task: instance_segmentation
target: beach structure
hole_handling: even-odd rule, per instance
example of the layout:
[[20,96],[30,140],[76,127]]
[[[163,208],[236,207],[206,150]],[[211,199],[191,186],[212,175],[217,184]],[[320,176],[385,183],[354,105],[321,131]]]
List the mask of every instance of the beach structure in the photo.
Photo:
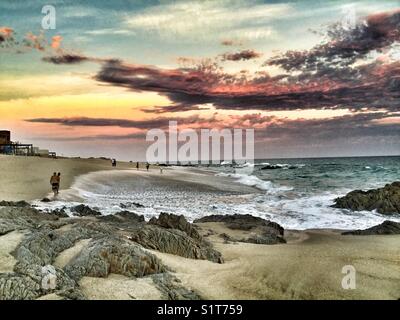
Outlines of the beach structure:
[[19,142],[15,142],[11,141],[11,132],[7,130],[0,130],[0,154],[14,155],[35,156],[56,157],[56,153],[48,150],[43,150],[33,146],[32,144],[24,144]]

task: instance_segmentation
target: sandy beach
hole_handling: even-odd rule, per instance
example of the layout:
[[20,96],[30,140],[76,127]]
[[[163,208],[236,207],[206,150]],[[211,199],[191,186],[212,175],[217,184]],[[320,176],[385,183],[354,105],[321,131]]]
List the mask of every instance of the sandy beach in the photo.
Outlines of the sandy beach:
[[[8,156],[0,155],[0,179],[2,182],[0,186],[0,194],[2,200],[16,201],[21,200],[29,201],[36,199],[41,199],[51,192],[49,181],[53,172],[61,172],[62,176],[60,190],[68,189],[71,185],[77,176],[91,172],[103,170],[114,170],[109,160],[95,159],[65,159],[61,158],[57,159],[51,158],[12,156]],[[134,168],[134,164],[123,162],[118,162],[118,169]]]
[[[286,244],[265,245],[224,240],[221,235],[227,235],[232,238],[244,238],[254,231],[234,230],[219,222],[195,223],[196,230],[222,255],[224,262],[222,264],[202,259],[193,259],[148,248],[143,249],[159,258],[162,263],[170,269],[172,274],[183,287],[196,293],[203,299],[400,299],[400,235],[380,236],[342,236],[339,230],[285,230]],[[0,169],[1,175],[0,200],[30,200],[43,198],[49,192],[48,177],[54,171],[61,171],[63,175],[63,189],[68,188],[78,175],[96,171],[113,169],[108,161],[100,160],[70,159],[49,159],[0,156]],[[79,282],[80,288],[87,299],[163,299],[165,295],[156,284],[156,278],[146,277],[137,278],[111,272],[107,277],[84,276]],[[238,188],[227,179],[220,184],[201,182],[196,174],[185,171],[176,173],[167,171],[161,176],[156,167],[148,172],[142,171],[136,172],[137,177],[150,183],[177,185],[182,188],[192,188],[196,186],[207,191],[226,188],[229,192],[244,192],[246,188]],[[23,240],[27,231],[19,227],[18,230],[5,232],[0,236],[0,274],[11,274],[17,263],[14,253]],[[52,263],[58,268],[64,268],[90,246],[92,238],[88,236],[74,241],[65,249],[55,255]],[[353,265],[356,271],[356,288],[352,290],[344,290],[341,284],[343,279],[342,268],[347,265]],[[61,234],[72,232],[76,218],[62,218],[57,227],[51,223],[55,231]],[[116,232],[125,238],[129,236],[128,229],[119,225]],[[54,299],[61,297],[52,293],[39,298],[44,299]],[[133,164],[121,164],[118,169],[129,169]],[[81,218],[88,219],[89,223],[96,221],[91,218]],[[4,211],[5,217],[9,216],[9,211]]]

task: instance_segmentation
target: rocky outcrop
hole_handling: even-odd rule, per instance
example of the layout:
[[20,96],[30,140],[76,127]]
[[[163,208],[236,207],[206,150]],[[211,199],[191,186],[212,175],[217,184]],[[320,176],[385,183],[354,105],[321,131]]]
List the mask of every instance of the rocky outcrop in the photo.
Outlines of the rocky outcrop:
[[[65,299],[86,299],[79,286],[80,279],[85,276],[96,277],[107,277],[111,272],[129,277],[152,277],[165,299],[199,299],[200,297],[193,291],[183,287],[156,256],[143,248],[148,248],[196,259],[206,259],[216,262],[222,262],[221,254],[213,249],[211,245],[200,236],[196,229],[182,217],[163,214],[158,218],[153,219],[151,223],[146,223],[143,216],[125,210],[112,216],[97,215],[97,211],[83,205],[75,209],[80,218],[65,217],[65,211],[43,213],[30,206],[16,206],[14,204],[0,207],[0,236],[15,230],[21,230],[24,236],[12,254],[16,261],[13,272],[0,274],[0,299],[35,299],[50,295],[56,295]],[[55,267],[55,262],[61,255],[84,239],[88,240],[68,262],[64,267]],[[48,287],[44,281],[47,274],[56,279],[54,285]]]
[[213,222],[223,222],[229,229],[248,230],[259,227],[269,227],[276,230],[280,235],[284,235],[284,228],[277,223],[247,214],[245,215],[233,214],[235,215],[214,215],[206,216],[202,218],[195,220],[194,223]]
[[25,201],[15,201],[17,202],[11,201],[0,201],[0,208],[1,206],[12,207],[28,207],[31,205]]
[[101,216],[101,214],[99,211],[92,209],[89,207],[85,205],[81,204],[71,208],[71,212],[73,212],[74,216],[84,217],[85,216]]
[[240,215],[237,214],[233,215],[212,215],[201,218],[194,221],[196,223],[217,222],[224,223],[227,228],[234,230],[250,231],[248,237],[236,238],[229,236],[229,240],[225,234],[224,241],[235,241],[259,244],[275,244],[286,243],[284,237],[284,228],[277,223],[263,219],[259,217],[255,217],[251,215]]
[[183,231],[175,229],[165,229],[152,225],[147,225],[131,236],[131,240],[136,242],[146,248],[155,250],[166,253],[173,254],[188,258],[208,260],[219,263],[223,262],[222,256],[218,251],[214,250],[210,244],[203,239],[193,238]]
[[190,237],[197,240],[202,241],[202,238],[195,228],[185,219],[183,215],[178,216],[178,215],[171,214],[165,213],[161,213],[158,218],[154,217],[150,219],[149,224],[152,225],[156,225],[164,228],[171,229],[175,229],[180,230],[186,233]]
[[78,282],[83,276],[100,277],[106,277],[111,273],[119,274],[131,277],[142,277],[147,275],[165,272],[166,269],[158,258],[152,254],[143,250],[140,246],[134,243],[128,243],[118,238],[109,236],[92,241],[86,248],[65,267],[66,274]]
[[360,230],[348,231],[341,233],[344,235],[396,235],[400,234],[400,223],[392,221],[387,220],[382,223],[382,224],[374,226],[370,228],[364,230]]
[[385,214],[391,214],[400,213],[400,182],[396,182],[386,185],[385,187],[368,191],[356,190],[349,193],[343,197],[335,199],[335,203],[332,207],[338,208],[349,209],[355,211],[368,211],[377,210],[378,213]]

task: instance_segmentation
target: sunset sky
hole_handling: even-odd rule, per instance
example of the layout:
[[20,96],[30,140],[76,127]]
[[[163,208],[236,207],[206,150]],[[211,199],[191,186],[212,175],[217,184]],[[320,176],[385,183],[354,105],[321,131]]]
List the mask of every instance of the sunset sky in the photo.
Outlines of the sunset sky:
[[[169,120],[177,120],[181,128],[254,128],[256,139],[255,151],[258,158],[369,155],[400,155],[400,1],[259,1],[255,0],[173,1],[48,1],[30,0],[26,1],[2,0],[0,4],[0,129],[12,130],[12,139],[37,145],[64,155],[85,156],[107,156],[127,160],[144,160],[146,130],[154,128],[166,128]],[[49,4],[56,8],[56,30],[42,30],[42,7]]]

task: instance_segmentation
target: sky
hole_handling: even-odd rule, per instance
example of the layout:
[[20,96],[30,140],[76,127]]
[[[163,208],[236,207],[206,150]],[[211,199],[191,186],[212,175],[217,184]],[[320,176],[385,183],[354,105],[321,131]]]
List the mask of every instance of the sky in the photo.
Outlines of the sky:
[[[36,145],[69,156],[104,156],[127,160],[143,160],[149,143],[145,141],[147,131],[154,128],[166,129],[170,120],[177,121],[180,129],[216,129],[251,128],[255,130],[255,156],[259,158],[400,155],[400,1],[319,1],[309,0],[287,1],[248,0],[174,1],[117,0],[111,1],[51,1],[29,0],[25,1],[1,0],[0,5],[0,129],[12,130],[12,140]],[[43,29],[42,21],[45,16],[41,8],[51,4],[55,9],[55,29]]]

